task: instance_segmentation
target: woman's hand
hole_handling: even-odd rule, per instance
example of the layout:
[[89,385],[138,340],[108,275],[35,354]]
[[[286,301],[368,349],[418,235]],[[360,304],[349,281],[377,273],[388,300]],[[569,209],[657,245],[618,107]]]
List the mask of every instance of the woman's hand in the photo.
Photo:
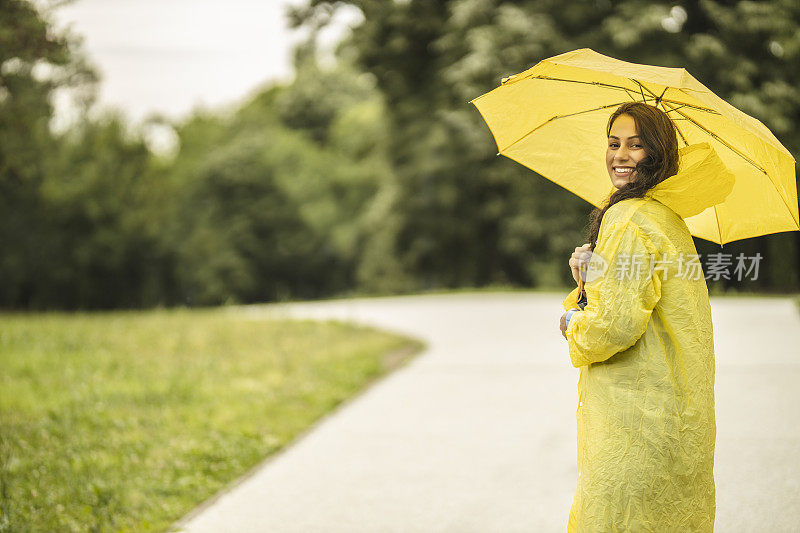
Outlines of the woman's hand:
[[566,311],[562,316],[560,320],[560,327],[562,335],[566,339],[567,339],[566,332],[567,327],[566,318],[566,313],[567,315]]
[[577,285],[579,283],[581,271],[585,272],[588,267],[588,263],[591,257],[592,253],[590,250],[592,244],[588,243],[580,247],[576,247],[569,261],[569,265],[571,269],[573,277]]

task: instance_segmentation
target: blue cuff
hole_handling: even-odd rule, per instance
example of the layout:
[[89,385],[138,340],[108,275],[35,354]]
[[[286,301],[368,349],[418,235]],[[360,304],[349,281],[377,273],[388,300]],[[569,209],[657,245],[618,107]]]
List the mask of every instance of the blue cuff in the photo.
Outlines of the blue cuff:
[[571,318],[571,317],[574,313],[579,311],[581,309],[574,308],[567,311],[565,319],[566,324],[566,328],[565,329],[569,327],[569,322]]

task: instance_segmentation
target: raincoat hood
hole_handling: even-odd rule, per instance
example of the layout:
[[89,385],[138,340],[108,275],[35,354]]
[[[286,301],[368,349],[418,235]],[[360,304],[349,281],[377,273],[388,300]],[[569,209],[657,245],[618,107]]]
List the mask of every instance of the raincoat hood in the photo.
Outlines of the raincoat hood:
[[656,199],[673,210],[682,218],[694,216],[712,206],[723,202],[732,190],[735,179],[733,174],[725,165],[717,153],[707,142],[687,146],[679,150],[679,172],[665,179],[649,190],[645,196]]

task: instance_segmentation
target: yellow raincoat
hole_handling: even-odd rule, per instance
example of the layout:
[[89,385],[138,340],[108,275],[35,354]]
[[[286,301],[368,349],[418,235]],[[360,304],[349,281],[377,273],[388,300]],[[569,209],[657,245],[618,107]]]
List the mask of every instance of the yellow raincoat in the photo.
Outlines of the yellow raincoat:
[[[573,313],[566,332],[572,366],[579,367],[577,420],[578,434],[578,479],[568,523],[568,532],[713,532],[715,514],[714,455],[716,431],[714,397],[715,366],[711,310],[704,274],[698,263],[694,244],[684,219],[722,201],[733,187],[733,177],[707,142],[682,148],[680,171],[652,188],[644,198],[623,200],[609,208],[603,218],[590,269],[607,265],[603,275],[584,283],[588,303],[582,312]],[[579,291],[576,287],[562,303],[565,310],[574,308]]]

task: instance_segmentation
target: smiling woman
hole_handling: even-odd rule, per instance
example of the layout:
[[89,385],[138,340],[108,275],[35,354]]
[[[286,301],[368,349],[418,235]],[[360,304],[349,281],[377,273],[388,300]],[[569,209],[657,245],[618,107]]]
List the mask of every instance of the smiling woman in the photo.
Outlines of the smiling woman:
[[[715,516],[714,453],[716,433],[714,395],[714,347],[710,306],[705,278],[683,274],[675,258],[697,256],[692,237],[683,218],[717,203],[729,192],[733,178],[717,155],[705,142],[680,150],[681,172],[675,127],[662,111],[643,103],[625,103],[609,117],[606,163],[614,189],[605,207],[596,211],[587,249],[608,265],[607,271],[573,290],[564,301],[561,329],[568,343],[570,361],[579,369],[577,422],[578,478],[568,522],[568,531],[713,531]],[[587,303],[582,310],[573,309],[583,286]]]

